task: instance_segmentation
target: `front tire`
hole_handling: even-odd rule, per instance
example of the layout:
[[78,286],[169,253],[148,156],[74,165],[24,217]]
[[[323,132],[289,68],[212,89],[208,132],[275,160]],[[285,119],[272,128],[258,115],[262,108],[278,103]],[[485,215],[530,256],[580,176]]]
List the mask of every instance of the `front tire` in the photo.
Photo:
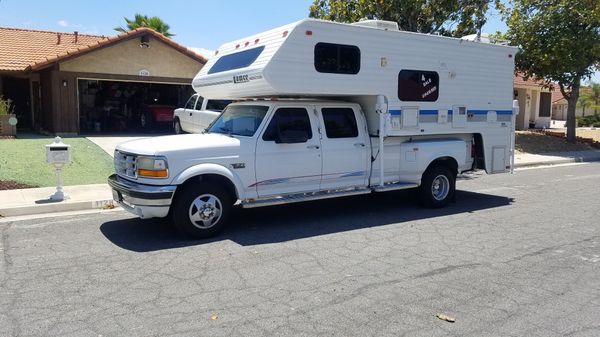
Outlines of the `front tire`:
[[177,196],[174,204],[173,215],[174,224],[177,229],[184,234],[197,238],[205,238],[213,236],[222,230],[225,226],[232,210],[233,200],[231,196],[221,186],[207,181],[187,186]]
[[440,208],[446,206],[454,198],[456,182],[456,175],[450,169],[445,166],[434,166],[427,169],[422,178],[421,184],[419,188],[419,196],[422,204],[427,207],[434,208]]
[[184,133],[183,129],[181,127],[180,121],[177,117],[174,121],[173,126],[174,133],[178,135]]

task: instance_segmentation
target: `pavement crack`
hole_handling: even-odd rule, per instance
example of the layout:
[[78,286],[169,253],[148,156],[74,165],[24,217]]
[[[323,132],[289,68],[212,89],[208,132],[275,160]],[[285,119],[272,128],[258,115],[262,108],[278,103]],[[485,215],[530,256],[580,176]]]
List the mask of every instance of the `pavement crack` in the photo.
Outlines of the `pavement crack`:
[[12,224],[12,222],[10,222],[3,226],[0,236],[1,234],[1,244],[0,249],[2,252],[3,259],[4,264],[7,269],[13,264],[12,259],[9,252],[10,247],[8,238],[9,236],[8,231],[10,227]]
[[568,246],[575,246],[583,243],[590,242],[596,240],[600,238],[600,236],[594,236],[589,238],[581,240],[545,248],[529,253],[524,254],[513,258],[505,262],[513,262],[522,260],[529,257],[533,257],[541,255],[559,250]]
[[442,274],[445,274],[456,270],[467,269],[471,269],[483,265],[479,263],[471,263],[469,264],[453,265],[445,267],[435,269],[415,276],[414,278],[424,278]]

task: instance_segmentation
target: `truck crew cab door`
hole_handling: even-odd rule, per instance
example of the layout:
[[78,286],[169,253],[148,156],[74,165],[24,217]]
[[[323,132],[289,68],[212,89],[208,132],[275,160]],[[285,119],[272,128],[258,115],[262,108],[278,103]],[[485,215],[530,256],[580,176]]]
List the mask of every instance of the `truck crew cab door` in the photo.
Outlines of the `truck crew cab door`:
[[323,167],[321,190],[341,189],[345,188],[366,186],[367,182],[369,161],[368,155],[370,146],[363,116],[358,109],[347,106],[321,106],[317,108],[321,127]]
[[261,197],[319,191],[320,187],[322,162],[321,153],[321,145],[318,132],[316,116],[305,107],[292,107],[284,106],[275,108],[262,135],[258,138],[256,150],[256,185],[258,196]]

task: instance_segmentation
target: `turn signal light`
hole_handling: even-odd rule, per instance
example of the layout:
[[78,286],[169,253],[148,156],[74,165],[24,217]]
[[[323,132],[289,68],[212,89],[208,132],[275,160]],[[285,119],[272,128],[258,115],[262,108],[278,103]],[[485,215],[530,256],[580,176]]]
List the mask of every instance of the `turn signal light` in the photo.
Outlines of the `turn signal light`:
[[166,170],[154,170],[142,169],[138,169],[138,176],[141,177],[161,178],[167,178],[168,176],[168,171]]

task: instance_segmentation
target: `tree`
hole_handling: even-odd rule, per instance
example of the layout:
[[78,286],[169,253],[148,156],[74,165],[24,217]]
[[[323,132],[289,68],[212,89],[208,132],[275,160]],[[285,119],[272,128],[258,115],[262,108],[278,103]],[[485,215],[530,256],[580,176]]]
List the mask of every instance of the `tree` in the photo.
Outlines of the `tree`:
[[170,26],[161,19],[155,16],[151,17],[144,15],[139,14],[135,14],[133,21],[125,17],[124,19],[126,22],[126,28],[122,27],[117,27],[113,30],[120,32],[125,32],[129,31],[134,30],[141,27],[146,27],[152,29],[166,37],[176,36],[169,31]]
[[516,67],[526,78],[533,77],[543,80],[546,86],[550,87],[556,84],[568,103],[567,114],[567,141],[574,143],[576,141],[575,116],[576,105],[579,98],[582,79],[589,78],[595,69],[600,66],[600,0],[511,0],[509,7],[504,12],[508,27],[507,36],[513,44],[519,46],[521,50],[516,56]]
[[485,15],[490,3],[495,3],[499,9],[502,5],[501,0],[439,0],[435,1],[429,0],[314,0],[309,11],[310,17],[340,22],[356,22],[365,18],[393,21],[397,22],[401,30],[458,37],[476,33],[486,22]]
[[598,111],[600,108],[600,83],[590,83],[589,89],[582,93],[582,96],[586,97],[589,101],[591,105],[590,105],[594,110],[594,114],[598,116]]
[[591,97],[587,95],[587,91],[580,90],[581,94],[578,99],[577,104],[579,106],[582,108],[582,116],[585,116],[585,111],[586,107],[588,107],[592,105],[593,101]]

